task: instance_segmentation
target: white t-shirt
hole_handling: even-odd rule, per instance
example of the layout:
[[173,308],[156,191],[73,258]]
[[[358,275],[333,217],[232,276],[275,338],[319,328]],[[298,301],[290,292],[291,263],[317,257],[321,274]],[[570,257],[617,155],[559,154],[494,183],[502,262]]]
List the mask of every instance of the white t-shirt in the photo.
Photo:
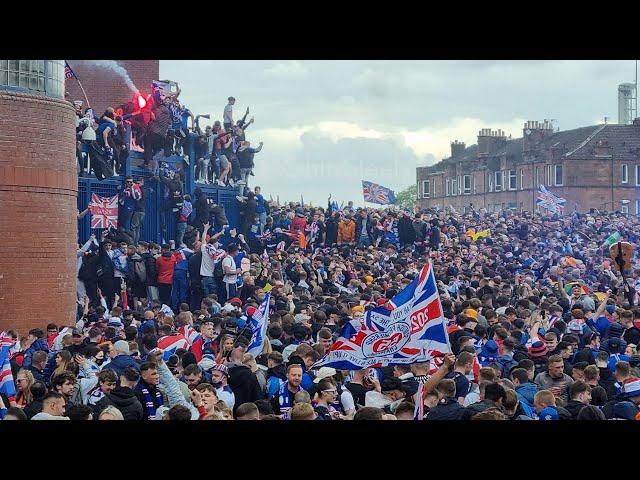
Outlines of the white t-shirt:
[[235,401],[235,396],[233,392],[228,391],[223,387],[221,387],[216,389],[216,391],[218,399],[224,401],[227,406],[231,409],[235,408],[234,407]]
[[[225,266],[235,272],[237,268],[234,260],[232,256],[228,255],[222,260],[223,273],[225,270]],[[224,283],[235,284],[238,276],[236,272],[232,274],[225,274],[223,278]]]
[[224,250],[217,248],[219,244],[212,245],[206,244],[208,243],[203,243],[201,247],[202,257],[200,272],[200,275],[204,277],[213,277],[213,275],[215,264],[225,254]]

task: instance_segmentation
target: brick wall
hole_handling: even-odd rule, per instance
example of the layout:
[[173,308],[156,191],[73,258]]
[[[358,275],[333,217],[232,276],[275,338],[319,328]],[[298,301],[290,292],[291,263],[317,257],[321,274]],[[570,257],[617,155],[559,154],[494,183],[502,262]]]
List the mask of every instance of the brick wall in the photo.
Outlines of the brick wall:
[[[566,199],[565,213],[571,213],[575,209],[583,213],[592,208],[611,210],[620,210],[622,200],[628,200],[629,214],[637,214],[635,200],[639,199],[635,176],[636,162],[614,160],[612,165],[611,159],[592,160],[580,159],[553,161],[549,158],[549,164],[563,165],[563,186],[548,186],[553,193]],[[468,195],[445,196],[444,176],[439,174],[431,174],[423,167],[417,168],[417,179],[420,189],[423,180],[430,179],[432,192],[434,182],[437,183],[436,197],[423,198],[422,190],[419,190],[418,207],[423,208],[450,206],[458,209],[473,203],[475,208],[486,208],[493,210],[495,205],[506,206],[510,203],[515,203],[517,207],[530,211],[535,208],[536,194],[539,185],[535,178],[535,168],[539,168],[539,180],[545,182],[545,163],[523,164],[501,163],[500,169],[516,169],[517,191],[485,192],[486,171],[467,171],[472,175],[476,194]],[[621,184],[621,164],[628,164],[628,183]],[[446,167],[446,176],[451,177],[463,172],[451,165]],[[521,168],[524,172],[521,183],[520,172]]]
[[[133,99],[133,94],[121,77],[107,69],[94,66],[88,62],[68,60],[69,64],[82,83],[90,103],[96,113],[101,114],[108,106],[117,106]],[[133,82],[141,92],[151,94],[151,80],[159,80],[159,60],[116,60],[120,65],[126,69]],[[86,103],[76,80],[72,78],[66,80],[66,90],[70,95],[70,100],[81,100]]]
[[0,92],[0,203],[2,210],[0,217],[0,239],[2,251],[0,258],[0,330],[12,328],[23,334],[35,326],[45,328],[47,323],[67,324],[75,318],[77,211],[76,206],[77,182],[74,134],[74,109],[66,102],[31,95]]

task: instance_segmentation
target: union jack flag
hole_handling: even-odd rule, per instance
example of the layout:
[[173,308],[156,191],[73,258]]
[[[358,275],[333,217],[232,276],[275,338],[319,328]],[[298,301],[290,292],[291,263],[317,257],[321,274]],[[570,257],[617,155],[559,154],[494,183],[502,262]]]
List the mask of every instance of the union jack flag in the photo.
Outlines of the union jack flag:
[[340,336],[325,357],[316,363],[314,367],[329,366],[339,369],[358,370],[364,368],[429,361],[434,357],[451,352],[446,326],[446,320],[443,314],[434,274],[430,263],[426,263],[423,267],[418,277],[390,301],[391,309],[381,307],[367,311],[364,317],[354,319],[345,325]]
[[192,327],[192,326],[188,324],[178,328],[178,332],[185,337],[189,344],[191,346],[200,335],[199,332]]
[[12,337],[4,332],[0,333],[0,392],[10,398],[14,397],[16,394],[15,386],[11,369],[10,360],[10,351],[14,344],[15,343]]
[[111,197],[101,197],[94,193],[93,192],[89,205],[89,209],[92,215],[91,222],[91,228],[100,229],[107,229],[111,227],[117,228],[118,224],[118,195]]
[[157,342],[157,347],[163,350],[163,358],[166,362],[172,354],[173,355],[178,348],[188,349],[190,345],[187,339],[182,334],[178,333],[178,334],[164,336],[160,338]]
[[540,185],[537,194],[537,205],[541,207],[554,213],[561,213],[565,206],[566,199],[559,197],[548,191],[544,185]]
[[380,204],[384,205],[396,203],[395,193],[391,190],[380,185],[367,181],[362,181],[363,195],[365,202]]

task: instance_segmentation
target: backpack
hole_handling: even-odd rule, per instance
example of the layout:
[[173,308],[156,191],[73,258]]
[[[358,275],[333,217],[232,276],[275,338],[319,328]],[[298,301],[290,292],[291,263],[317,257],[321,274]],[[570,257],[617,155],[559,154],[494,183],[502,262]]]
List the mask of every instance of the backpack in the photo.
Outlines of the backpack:
[[146,266],[144,260],[139,260],[141,261],[134,261],[133,264],[133,270],[135,275],[139,281],[140,282],[144,284],[146,281]]
[[217,262],[216,262],[214,267],[213,276],[215,279],[220,280],[224,277],[224,271],[222,267],[222,263],[225,258],[228,258],[225,256]]

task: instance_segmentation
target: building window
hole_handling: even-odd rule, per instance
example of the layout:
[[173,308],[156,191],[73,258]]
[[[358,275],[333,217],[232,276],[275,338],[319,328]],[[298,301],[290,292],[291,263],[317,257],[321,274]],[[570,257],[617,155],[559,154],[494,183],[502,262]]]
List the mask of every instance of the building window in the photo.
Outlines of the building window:
[[450,194],[450,188],[449,179],[447,178],[445,178],[445,184],[446,192],[446,196],[449,196]]
[[457,195],[458,188],[457,184],[457,180],[456,178],[452,178],[451,181],[451,195],[455,196],[456,195]]
[[536,166],[535,169],[535,180],[534,188],[538,188],[540,184],[540,167]]
[[516,190],[517,188],[517,174],[516,170],[509,170],[508,187],[509,190]]
[[434,180],[432,196],[435,197],[437,196],[436,188],[437,184],[435,180]]
[[640,200],[636,200],[636,215],[639,216],[640,216]]
[[523,190],[524,188],[524,169],[520,169],[520,189]]
[[471,175],[464,175],[463,178],[463,194],[467,195],[472,193],[471,192]]
[[628,168],[627,164],[622,164],[621,167],[621,183],[625,184],[628,183]]
[[47,95],[47,96],[62,99],[64,98],[64,60],[0,60],[0,89],[24,91]]
[[423,186],[422,190],[423,198],[429,198],[430,194],[430,180],[425,180],[422,182]]
[[502,190],[502,184],[503,186],[502,179],[503,181],[502,172],[500,171],[496,171],[494,175],[495,180],[494,183],[495,187],[495,191],[497,192]]
[[554,178],[554,185],[557,186],[562,186],[563,184],[563,169],[562,165],[555,165]]
[[462,193],[462,176],[458,176],[457,182],[458,186],[458,195],[461,195]]
[[628,201],[624,200],[621,203],[620,213],[627,215],[629,213],[628,210]]
[[545,180],[544,184],[545,186],[549,186],[552,184],[551,179],[551,165],[545,165]]

